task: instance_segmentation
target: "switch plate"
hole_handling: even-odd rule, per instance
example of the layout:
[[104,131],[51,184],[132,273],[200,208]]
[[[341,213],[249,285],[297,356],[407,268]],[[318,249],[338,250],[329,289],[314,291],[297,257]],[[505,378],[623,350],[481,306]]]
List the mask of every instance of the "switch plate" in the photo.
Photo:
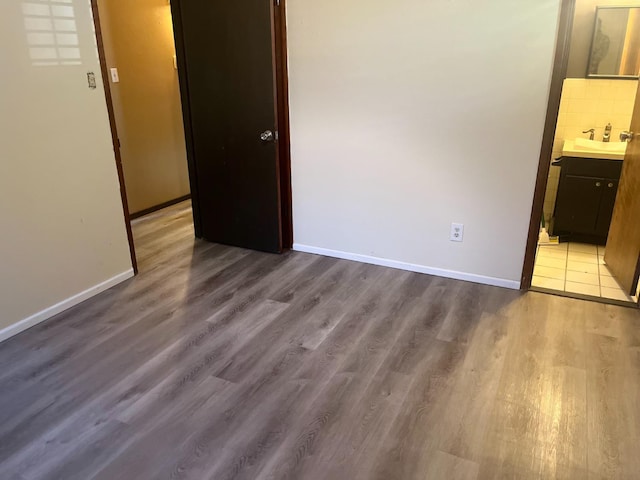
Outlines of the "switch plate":
[[118,69],[116,68],[111,68],[110,71],[111,79],[113,83],[119,83],[119,78]]
[[87,75],[88,85],[90,89],[94,90],[97,88],[96,77],[94,72],[88,72]]
[[459,223],[452,223],[451,226],[450,236],[450,240],[456,242],[461,242],[463,241],[464,229],[464,225]]

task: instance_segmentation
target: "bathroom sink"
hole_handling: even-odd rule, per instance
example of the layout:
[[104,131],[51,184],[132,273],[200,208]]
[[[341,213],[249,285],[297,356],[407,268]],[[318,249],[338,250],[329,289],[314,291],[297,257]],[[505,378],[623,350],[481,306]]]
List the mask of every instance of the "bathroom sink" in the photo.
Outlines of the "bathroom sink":
[[626,150],[627,142],[603,142],[581,138],[577,138],[572,140],[565,140],[562,152],[563,156],[619,160],[623,160]]

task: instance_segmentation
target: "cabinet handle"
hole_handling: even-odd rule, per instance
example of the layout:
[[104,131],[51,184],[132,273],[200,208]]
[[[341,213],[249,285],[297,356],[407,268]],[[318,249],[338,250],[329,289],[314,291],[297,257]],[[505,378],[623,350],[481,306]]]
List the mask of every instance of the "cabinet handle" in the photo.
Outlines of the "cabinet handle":
[[611,188],[614,186],[614,183],[610,182],[609,184],[608,182],[608,187]]
[[596,182],[596,187],[600,187],[601,186],[601,182]]

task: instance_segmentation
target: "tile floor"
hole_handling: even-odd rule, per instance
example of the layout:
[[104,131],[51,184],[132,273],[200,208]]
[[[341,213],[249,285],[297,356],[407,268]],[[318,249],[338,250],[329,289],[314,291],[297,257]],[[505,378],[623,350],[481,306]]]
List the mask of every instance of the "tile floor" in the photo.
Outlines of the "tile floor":
[[605,247],[579,243],[570,242],[556,245],[539,246],[537,254],[532,285],[536,287],[626,301],[636,301],[635,297],[628,297],[610,273],[604,261],[604,255]]

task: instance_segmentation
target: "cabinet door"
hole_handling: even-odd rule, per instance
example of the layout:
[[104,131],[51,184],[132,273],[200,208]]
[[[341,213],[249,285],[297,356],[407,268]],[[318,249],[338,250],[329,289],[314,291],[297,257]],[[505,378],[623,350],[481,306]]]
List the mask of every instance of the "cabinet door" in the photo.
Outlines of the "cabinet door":
[[603,192],[606,187],[605,180],[600,178],[574,176],[568,175],[562,181],[559,188],[555,219],[555,231],[561,233],[576,233],[591,234],[595,232]]
[[612,179],[604,179],[602,186],[602,198],[598,215],[596,227],[596,234],[603,237],[607,236],[611,222],[618,186],[618,180]]

